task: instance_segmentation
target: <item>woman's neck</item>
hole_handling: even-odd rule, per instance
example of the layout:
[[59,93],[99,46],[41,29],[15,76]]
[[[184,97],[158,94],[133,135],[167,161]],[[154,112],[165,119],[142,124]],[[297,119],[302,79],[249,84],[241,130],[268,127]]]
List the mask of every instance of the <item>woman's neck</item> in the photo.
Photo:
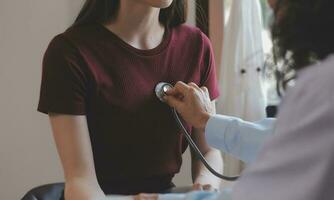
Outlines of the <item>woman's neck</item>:
[[123,40],[132,46],[139,49],[151,49],[159,45],[163,39],[164,31],[164,27],[160,24],[159,19],[160,8],[155,8],[133,0],[121,0],[119,10],[116,18],[105,26],[108,28],[108,29],[117,35]]

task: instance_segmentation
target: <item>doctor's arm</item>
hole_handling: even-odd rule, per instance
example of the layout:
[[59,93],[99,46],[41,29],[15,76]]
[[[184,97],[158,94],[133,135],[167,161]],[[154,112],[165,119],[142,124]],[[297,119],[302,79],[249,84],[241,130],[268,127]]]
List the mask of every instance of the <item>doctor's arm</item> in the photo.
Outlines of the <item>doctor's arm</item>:
[[165,98],[166,102],[171,106],[175,108],[185,121],[197,129],[201,130],[205,130],[206,136],[206,140],[208,144],[218,149],[221,149],[246,162],[250,162],[253,161],[265,140],[272,134],[275,121],[275,119],[265,119],[261,121],[253,123],[244,121],[240,119],[226,116],[216,115],[213,109],[207,88],[200,88],[191,84],[186,84],[182,82],[178,82],[173,89],[167,91],[167,95]]
[[257,122],[250,122],[244,121],[239,118],[227,116],[219,115],[212,115],[207,122],[205,130],[206,140],[212,147],[223,150],[225,152],[247,163],[254,161],[263,144],[264,144],[268,137],[274,133],[273,128],[276,120],[272,118],[267,118]]

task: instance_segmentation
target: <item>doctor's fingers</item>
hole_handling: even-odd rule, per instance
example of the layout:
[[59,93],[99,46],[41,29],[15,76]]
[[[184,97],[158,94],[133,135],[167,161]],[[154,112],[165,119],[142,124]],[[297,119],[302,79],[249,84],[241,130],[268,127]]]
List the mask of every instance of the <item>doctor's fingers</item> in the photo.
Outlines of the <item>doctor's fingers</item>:
[[188,90],[189,88],[190,87],[186,84],[180,81],[176,83],[174,87],[166,92],[167,95],[180,96],[180,95],[184,96]]
[[189,83],[188,85],[193,88],[198,92],[203,93],[201,94],[205,94],[206,90],[207,91],[206,87],[202,87],[200,88],[197,84],[193,83]]
[[207,88],[208,87],[203,86],[202,88],[201,86],[201,89],[204,93],[209,94],[209,92]]
[[207,88],[208,87],[203,86],[205,87],[201,87],[202,92],[206,95],[205,96],[210,98],[210,94]]
[[175,108],[178,112],[179,111],[182,109],[184,102],[179,98],[175,96],[169,95],[171,96],[165,96],[164,99],[167,104],[171,107]]
[[196,84],[192,82],[191,82],[187,84],[189,85],[187,86],[193,87],[195,89],[200,90],[199,86]]
[[188,84],[189,86],[189,96],[195,97],[193,96],[201,97],[206,96],[202,89],[196,84],[192,82]]

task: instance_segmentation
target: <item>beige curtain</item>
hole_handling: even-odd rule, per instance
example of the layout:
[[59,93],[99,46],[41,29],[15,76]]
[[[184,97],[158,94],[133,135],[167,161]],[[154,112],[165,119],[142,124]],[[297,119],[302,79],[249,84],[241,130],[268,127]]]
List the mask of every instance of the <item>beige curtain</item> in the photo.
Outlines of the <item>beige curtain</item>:
[[221,64],[223,46],[224,30],[224,0],[213,0],[209,1],[209,36],[214,50],[217,67],[217,73],[219,76],[220,69],[221,67],[220,62]]

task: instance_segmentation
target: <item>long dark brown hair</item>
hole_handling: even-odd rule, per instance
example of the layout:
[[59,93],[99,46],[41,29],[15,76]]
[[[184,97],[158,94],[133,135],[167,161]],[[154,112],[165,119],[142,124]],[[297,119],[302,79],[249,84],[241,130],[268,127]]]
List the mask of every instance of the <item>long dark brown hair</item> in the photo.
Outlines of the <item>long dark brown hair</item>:
[[[73,25],[74,26],[93,23],[105,23],[109,22],[115,18],[118,12],[119,6],[121,0],[86,0],[85,4],[80,12]],[[187,4],[186,0],[173,0],[172,4],[167,8],[161,9],[159,17],[160,23],[164,25],[165,27],[170,28],[177,26],[181,24],[185,23],[187,14],[186,12],[187,8]]]
[[276,21],[273,25],[272,32],[274,47],[273,52],[276,63],[281,62],[282,64],[280,68],[277,67],[278,83],[279,88],[283,88],[284,89],[289,81],[295,78],[297,71],[323,59],[334,52],[334,11],[333,13],[334,4],[334,0],[278,0],[276,8]]

